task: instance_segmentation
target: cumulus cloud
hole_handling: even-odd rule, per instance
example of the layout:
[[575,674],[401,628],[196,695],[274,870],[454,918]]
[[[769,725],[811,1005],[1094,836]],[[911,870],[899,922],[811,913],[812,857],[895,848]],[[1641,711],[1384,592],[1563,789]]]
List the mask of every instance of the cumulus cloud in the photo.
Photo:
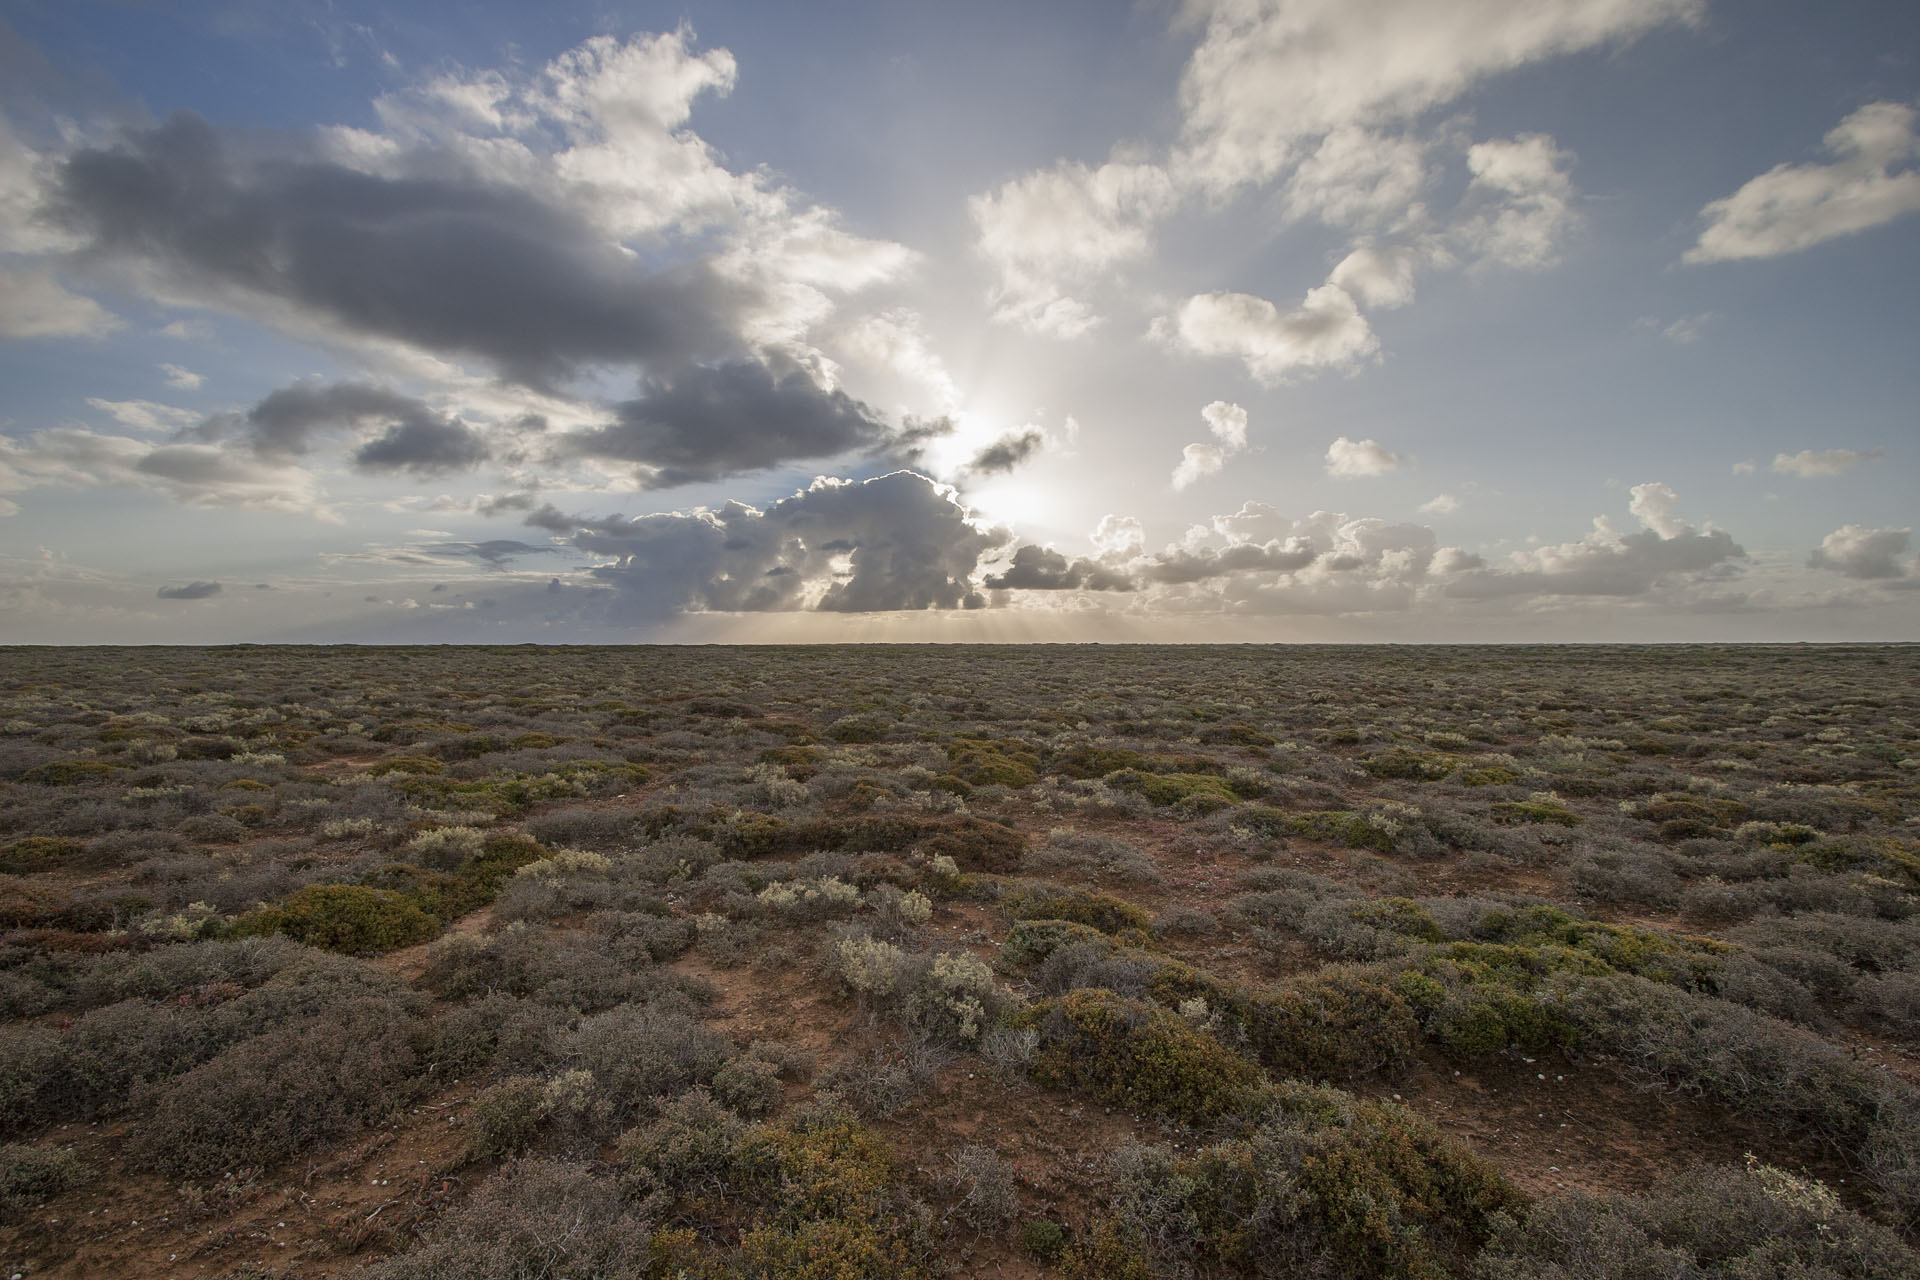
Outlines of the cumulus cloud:
[[1449,514],[1458,510],[1461,505],[1458,499],[1448,493],[1442,493],[1427,502],[1420,505],[1417,510],[1423,513],[1436,515]]
[[970,608],[985,604],[972,578],[982,557],[1005,541],[1005,533],[977,528],[952,492],[913,472],[899,471],[862,482],[825,479],[762,510],[733,501],[720,508],[623,518],[565,521],[553,512],[536,512],[527,522],[540,528],[568,524],[571,546],[602,561],[589,571],[595,581],[615,593],[612,614],[638,620],[686,610],[862,612]]
[[1325,469],[1329,476],[1350,478],[1378,476],[1395,469],[1404,461],[1404,456],[1390,451],[1371,438],[1354,441],[1342,435],[1329,445],[1325,457]]
[[735,64],[725,50],[696,51],[687,28],[666,34],[594,38],[533,70],[450,71],[377,100],[378,129],[332,127],[293,137],[226,134],[188,113],[52,161],[44,209],[83,269],[159,299],[239,311],[305,337],[317,335],[386,351],[398,344],[445,359],[474,359],[521,383],[551,386],[574,372],[610,366],[657,372],[691,362],[738,358],[769,345],[803,346],[807,330],[834,311],[836,296],[899,277],[915,259],[906,247],[845,231],[833,210],[807,203],[762,170],[738,175],[686,124],[697,98],[731,89]]
[[1216,399],[1201,409],[1201,415],[1218,444],[1190,443],[1184,447],[1182,459],[1172,472],[1171,483],[1176,490],[1185,489],[1200,479],[1221,472],[1227,457],[1244,449],[1247,444],[1248,411],[1236,404]]
[[983,581],[986,588],[998,590],[1059,590],[1132,591],[1137,587],[1134,581],[1126,572],[1085,557],[1072,559],[1053,549],[1027,543],[1016,550],[1008,567],[999,574],[990,575]]
[[1781,164],[1747,182],[1732,194],[1707,204],[1700,214],[1706,224],[1696,244],[1682,258],[1690,264],[1779,256],[1876,227],[1920,210],[1920,170],[1912,166],[1920,151],[1916,109],[1904,103],[1881,101],[1857,109],[1824,137],[1831,163]]
[[1852,469],[1863,461],[1879,456],[1877,451],[1863,452],[1847,449],[1830,449],[1821,451],[1803,450],[1794,454],[1778,453],[1770,465],[1770,470],[1777,474],[1790,475],[1803,479],[1835,476]]
[[1881,582],[1920,577],[1920,564],[1902,564],[1899,559],[1907,554],[1911,544],[1911,528],[1869,528],[1854,524],[1848,524],[1827,535],[1807,560],[1810,567],[1834,571],[1852,579]]
[[823,458],[880,445],[888,436],[887,428],[866,405],[840,390],[823,390],[806,371],[794,368],[778,373],[757,361],[736,361],[713,366],[690,366],[671,376],[647,379],[642,397],[615,405],[613,423],[559,437],[554,447],[564,455],[638,463],[646,487],[663,488],[772,467],[797,460]]
[[1145,537],[1143,524],[1135,517],[1109,514],[1102,517],[1089,537],[1101,558],[1125,558],[1137,555],[1144,549]]
[[223,589],[221,584],[216,581],[196,580],[182,586],[163,585],[156,590],[156,597],[162,599],[191,600],[200,600],[219,595]]
[[185,390],[198,389],[205,381],[204,376],[180,365],[169,362],[161,362],[157,367],[161,370],[169,387]]
[[1413,301],[1415,271],[1423,256],[1419,250],[1405,245],[1365,246],[1354,250],[1337,265],[1329,277],[1329,283],[1344,290],[1366,305],[1386,309],[1404,306]]
[[1310,290],[1300,306],[1284,314],[1268,300],[1242,293],[1218,292],[1195,295],[1182,304],[1170,322],[1165,317],[1155,322],[1153,336],[1175,348],[1198,356],[1239,358],[1255,379],[1268,386],[1287,380],[1290,375],[1328,368],[1351,368],[1378,352],[1378,341],[1348,292],[1330,283]]
[[0,265],[0,338],[21,339],[51,337],[100,337],[120,326],[120,320],[94,299],[69,291],[45,266],[15,272]]
[[1640,531],[1621,534],[1604,515],[1595,519],[1592,531],[1579,541],[1538,547],[1512,554],[1505,564],[1468,569],[1451,577],[1444,590],[1457,598],[1490,599],[1524,596],[1637,597],[1668,583],[1715,579],[1728,573],[1747,554],[1725,531],[1697,529],[1673,513],[1677,498],[1670,486],[1655,482],[1631,487],[1630,511],[1643,523]]
[[949,413],[960,406],[960,393],[942,359],[933,349],[921,315],[911,308],[898,307],[858,319],[835,333],[834,345],[837,352],[869,368],[888,370],[903,378],[916,382],[930,392],[941,410]]
[[1329,132],[1291,174],[1285,190],[1284,208],[1289,219],[1313,218],[1333,227],[1373,228],[1377,227],[1402,228],[1422,222],[1426,211],[1420,197],[1431,179],[1426,146],[1409,137],[1388,135],[1348,125]]
[[1705,0],[1469,0],[1441,5],[1422,0],[1188,0],[1187,12],[1205,22],[1205,34],[1184,72],[1182,87],[1185,163],[1215,190],[1268,181],[1300,158],[1304,142],[1344,128],[1378,127],[1411,119],[1457,97],[1484,78],[1547,58],[1632,40],[1660,26],[1698,21]]
[[1467,211],[1454,225],[1451,235],[1464,252],[1477,262],[1536,270],[1555,264],[1562,241],[1577,224],[1573,186],[1567,170],[1573,158],[1545,134],[1525,134],[1509,140],[1488,140],[1471,146],[1466,157],[1472,177],[1466,200]]
[[1177,490],[1184,489],[1202,478],[1219,473],[1224,468],[1225,452],[1220,447],[1201,443],[1191,443],[1184,446],[1182,458],[1172,473],[1171,484]]
[[1047,337],[1072,338],[1086,334],[1101,322],[1091,305],[1071,293],[1122,264],[1145,256],[1151,246],[1150,228],[1175,200],[1175,190],[1167,173],[1158,165],[1115,160],[1095,168],[1070,162],[1022,176],[969,201],[969,212],[976,228],[976,249],[996,272],[997,282],[990,296],[995,319]]

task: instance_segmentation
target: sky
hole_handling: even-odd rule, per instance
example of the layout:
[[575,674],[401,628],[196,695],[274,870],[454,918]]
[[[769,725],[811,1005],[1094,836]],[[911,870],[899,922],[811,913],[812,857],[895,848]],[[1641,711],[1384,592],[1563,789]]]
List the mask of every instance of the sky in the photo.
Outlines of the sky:
[[0,0],[0,643],[1034,641],[1920,641],[1920,5],[1891,0],[1157,0],[550,3],[317,0]]

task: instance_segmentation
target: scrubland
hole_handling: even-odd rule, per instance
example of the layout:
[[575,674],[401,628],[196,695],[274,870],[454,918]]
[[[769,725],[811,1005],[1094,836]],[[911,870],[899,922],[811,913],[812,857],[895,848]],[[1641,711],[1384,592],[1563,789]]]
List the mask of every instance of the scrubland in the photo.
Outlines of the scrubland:
[[1909,647],[1363,648],[981,647],[0,649],[0,1268],[24,1276],[507,1278],[1049,1276],[1920,1278],[1920,649]]

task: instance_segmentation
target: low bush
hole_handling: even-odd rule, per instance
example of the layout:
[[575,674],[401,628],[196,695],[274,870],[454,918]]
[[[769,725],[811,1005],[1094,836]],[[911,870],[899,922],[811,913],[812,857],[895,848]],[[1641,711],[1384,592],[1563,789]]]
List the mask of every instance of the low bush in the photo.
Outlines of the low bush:
[[71,1150],[54,1147],[36,1147],[9,1143],[0,1146],[0,1225],[11,1224],[28,1210],[49,1199],[82,1185],[91,1178],[92,1173]]
[[1066,921],[1088,926],[1110,935],[1133,929],[1144,937],[1152,928],[1152,916],[1144,909],[1115,896],[1077,889],[1035,885],[1012,891],[1002,901],[1009,918],[1018,921],[1039,920]]
[[1030,1027],[1040,1032],[1039,1048],[1030,1071],[1039,1083],[1077,1088],[1114,1105],[1163,1114],[1191,1123],[1203,1123],[1246,1112],[1263,1104],[1267,1087],[1259,1068],[1164,1008],[1097,990],[1082,990],[1033,1004],[1012,1017],[1015,1029]]
[[344,884],[317,884],[304,887],[276,906],[265,908],[246,918],[239,930],[242,936],[278,933],[305,944],[349,954],[376,954],[426,941],[440,934],[442,921],[421,908],[410,896],[391,890]]

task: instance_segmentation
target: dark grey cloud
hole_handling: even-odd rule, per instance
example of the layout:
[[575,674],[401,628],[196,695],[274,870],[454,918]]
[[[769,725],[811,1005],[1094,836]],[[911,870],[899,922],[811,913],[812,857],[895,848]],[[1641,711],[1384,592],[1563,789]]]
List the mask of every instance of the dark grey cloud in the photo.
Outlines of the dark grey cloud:
[[239,439],[251,445],[257,455],[278,461],[307,454],[318,436],[344,431],[382,430],[381,434],[365,442],[353,455],[355,464],[368,472],[405,470],[420,475],[472,468],[491,456],[485,436],[461,420],[439,412],[423,401],[382,387],[356,382],[323,383],[305,382],[274,390],[244,413],[216,414],[186,434],[201,440]]
[[691,365],[667,377],[649,377],[642,397],[614,405],[616,421],[607,426],[566,436],[556,447],[565,454],[635,463],[650,469],[643,481],[651,488],[664,488],[811,459],[876,448],[889,439],[889,430],[865,404],[838,390],[823,390],[801,369],[777,371],[755,361],[734,361],[712,366]]
[[219,582],[196,580],[182,586],[163,585],[157,589],[156,596],[161,599],[198,600],[209,598],[221,594],[223,588]]
[[422,548],[430,555],[451,558],[468,558],[480,561],[496,568],[503,567],[514,559],[530,555],[553,554],[559,549],[551,546],[530,544],[522,541],[505,539],[494,539],[475,542],[453,542],[430,545]]
[[[952,496],[916,472],[899,471],[858,483],[827,480],[760,510],[733,501],[715,511],[570,520],[572,545],[605,561],[589,572],[613,593],[610,613],[633,621],[686,610],[769,611],[804,609],[845,612],[971,608],[985,604],[971,579],[982,556],[1004,542],[1004,533],[975,529]],[[537,528],[561,523],[560,514],[547,507],[527,518]]]
[[1062,553],[1032,543],[1017,548],[1008,568],[1003,572],[986,578],[984,585],[992,589],[1134,591],[1138,585],[1129,573],[1085,558],[1071,560]]
[[445,161],[432,176],[381,176],[359,172],[309,154],[242,155],[199,116],[181,112],[155,128],[129,131],[117,146],[77,150],[58,166],[47,213],[83,241],[79,262],[131,266],[171,292],[224,303],[251,298],[270,314],[286,308],[360,335],[399,340],[434,352],[485,359],[510,379],[547,386],[582,364],[667,366],[739,352],[738,320],[753,296],[703,263],[653,271],[576,214]]
[[1044,435],[1035,429],[1019,433],[1002,436],[976,454],[968,465],[968,470],[980,474],[1008,473],[1031,458],[1044,444]]

